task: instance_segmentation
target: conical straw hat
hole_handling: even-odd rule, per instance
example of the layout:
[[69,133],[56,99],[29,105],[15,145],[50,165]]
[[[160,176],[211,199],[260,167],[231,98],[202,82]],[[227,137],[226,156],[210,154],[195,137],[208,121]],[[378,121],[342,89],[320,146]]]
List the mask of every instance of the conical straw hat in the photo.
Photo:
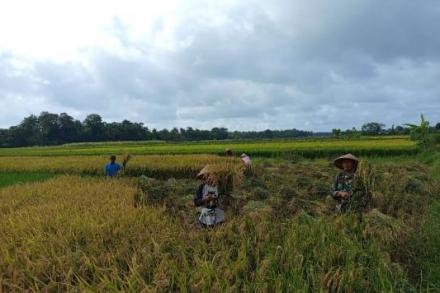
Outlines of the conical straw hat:
[[210,169],[209,165],[207,165],[197,174],[196,178],[200,179],[204,176],[209,174],[210,173]]
[[359,160],[358,158],[351,154],[345,154],[335,159],[334,162],[335,166],[340,169],[343,169],[342,164],[343,160],[346,159],[354,161],[355,169],[356,171],[357,167]]

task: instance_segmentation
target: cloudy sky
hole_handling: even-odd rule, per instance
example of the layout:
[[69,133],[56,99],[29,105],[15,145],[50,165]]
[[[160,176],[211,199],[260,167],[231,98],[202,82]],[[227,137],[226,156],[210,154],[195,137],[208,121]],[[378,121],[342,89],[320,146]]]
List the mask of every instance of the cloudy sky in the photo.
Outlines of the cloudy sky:
[[150,127],[162,128],[191,126],[201,128],[224,126],[232,129],[253,130],[294,128],[323,131],[339,128],[359,127],[366,121],[379,121],[388,125],[415,122],[422,112],[434,123],[440,122],[440,0],[309,0],[217,0],[160,0],[118,1],[6,0],[0,2],[0,128],[16,124],[25,116],[43,111],[66,112],[81,120],[89,113],[98,113],[107,121],[129,120],[143,122]]

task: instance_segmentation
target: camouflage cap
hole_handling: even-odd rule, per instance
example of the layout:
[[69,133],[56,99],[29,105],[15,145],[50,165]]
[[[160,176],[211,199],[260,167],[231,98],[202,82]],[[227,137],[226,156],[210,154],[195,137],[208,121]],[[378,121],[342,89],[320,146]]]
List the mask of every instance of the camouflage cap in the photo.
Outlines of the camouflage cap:
[[355,171],[357,168],[357,167],[359,160],[358,158],[351,154],[346,154],[339,157],[334,160],[334,164],[337,168],[342,169],[343,169],[342,164],[343,160],[351,160],[353,161],[355,166]]

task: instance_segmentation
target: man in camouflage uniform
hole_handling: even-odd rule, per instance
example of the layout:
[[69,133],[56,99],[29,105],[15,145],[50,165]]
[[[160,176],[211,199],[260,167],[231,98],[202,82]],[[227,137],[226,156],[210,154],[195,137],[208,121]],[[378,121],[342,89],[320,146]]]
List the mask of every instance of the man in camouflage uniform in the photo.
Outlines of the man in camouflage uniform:
[[367,206],[368,200],[366,195],[364,194],[361,181],[356,179],[356,172],[359,161],[356,157],[351,154],[346,154],[336,159],[334,163],[336,167],[342,170],[336,177],[332,189],[332,198],[337,201],[336,210],[340,213],[344,213],[349,210],[361,212],[360,211]]

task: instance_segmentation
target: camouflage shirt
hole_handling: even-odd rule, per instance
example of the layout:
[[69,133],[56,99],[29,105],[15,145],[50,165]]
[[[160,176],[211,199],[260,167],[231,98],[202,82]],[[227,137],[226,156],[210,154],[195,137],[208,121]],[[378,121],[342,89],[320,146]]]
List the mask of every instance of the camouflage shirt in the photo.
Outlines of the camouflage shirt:
[[[335,181],[332,188],[332,197],[339,203],[335,206],[338,212],[346,212],[349,207],[352,200],[355,189],[355,173],[350,173],[343,171],[336,176]],[[341,191],[348,192],[348,198],[341,198],[337,193]]]
[[[332,192],[332,196],[338,203],[336,207],[339,212],[344,212],[348,210],[359,211],[359,212],[367,208],[371,198],[371,194],[366,192],[363,186],[362,180],[356,180],[356,177],[354,173],[342,172],[336,176],[335,181],[333,185]],[[338,191],[344,191],[349,193],[348,198],[342,198],[338,196]]]
[[337,199],[339,198],[337,194],[338,192],[343,191],[348,192],[351,196],[354,190],[355,173],[349,173],[344,171],[342,172],[341,172],[336,176],[334,184],[333,183],[332,194],[333,198]]

